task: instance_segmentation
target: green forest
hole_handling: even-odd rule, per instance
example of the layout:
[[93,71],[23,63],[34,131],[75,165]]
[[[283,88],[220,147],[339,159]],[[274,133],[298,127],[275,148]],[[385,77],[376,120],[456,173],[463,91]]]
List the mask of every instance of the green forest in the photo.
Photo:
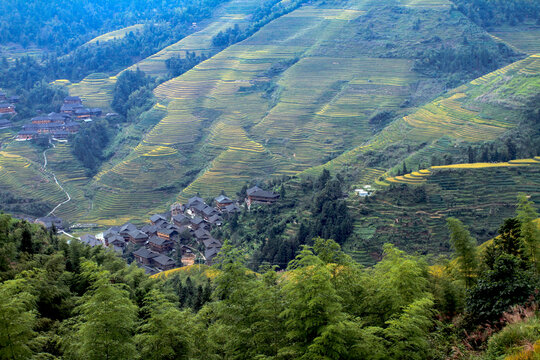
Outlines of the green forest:
[[504,221],[496,238],[480,247],[457,218],[447,218],[448,240],[453,250],[453,256],[436,260],[406,253],[392,245],[385,245],[382,260],[372,267],[362,267],[341,251],[338,241],[316,237],[309,246],[304,246],[282,272],[264,265],[255,271],[248,268],[243,253],[226,241],[215,265],[210,268],[200,265],[182,269],[167,276],[151,278],[133,264],[127,265],[111,251],[88,247],[75,240],[68,240],[42,228],[4,215],[0,216],[0,291],[3,301],[0,305],[0,359],[319,359],[501,359],[511,355],[513,359],[532,359],[539,349],[540,329],[536,296],[539,287],[540,255],[540,230],[533,204],[524,195],[520,195],[515,216]]

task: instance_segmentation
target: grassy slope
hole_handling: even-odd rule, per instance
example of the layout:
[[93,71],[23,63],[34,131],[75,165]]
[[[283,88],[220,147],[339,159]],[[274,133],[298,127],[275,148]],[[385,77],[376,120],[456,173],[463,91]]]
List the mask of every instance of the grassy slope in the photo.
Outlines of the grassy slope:
[[[404,115],[414,111],[413,106],[424,101],[440,88],[431,80],[411,71],[411,55],[426,36],[436,34],[446,43],[451,43],[466,33],[471,41],[484,41],[484,34],[455,12],[448,13],[449,1],[411,0],[401,3],[404,14],[397,14],[383,7],[392,2],[370,2],[366,0],[350,0],[323,6],[316,4],[306,6],[269,24],[252,37],[223,51],[182,76],[165,83],[156,90],[156,95],[163,100],[152,110],[165,116],[129,154],[116,156],[92,181],[89,193],[95,195],[92,210],[85,220],[106,223],[121,222],[129,218],[139,219],[173,201],[181,189],[180,200],[199,191],[203,195],[214,195],[222,189],[233,191],[250,178],[284,174],[297,174],[360,143],[371,140],[372,133],[367,120],[377,111],[389,109]],[[400,140],[403,133],[430,123],[410,116],[395,123],[369,143],[370,149],[383,149],[389,141]],[[363,38],[365,11],[371,11],[370,16],[379,16],[374,20],[391,30],[373,41]],[[103,101],[101,88],[111,87],[106,78],[92,77],[99,85],[78,86],[79,94],[93,94],[95,102]],[[359,182],[371,182],[381,176],[386,169],[371,169],[363,166],[358,168]],[[441,100],[440,108],[455,107],[465,100],[457,91],[454,98]],[[506,119],[495,126],[485,125],[495,135],[512,125],[513,119]],[[280,73],[273,72],[276,66],[295,58],[300,60]],[[330,164],[349,164],[355,149]],[[202,35],[208,45],[212,34],[203,32],[211,27],[211,23],[192,37]],[[404,44],[389,57],[388,44]],[[422,25],[419,31],[411,31],[411,24],[420,18]],[[401,107],[405,100],[410,100],[410,105]],[[185,50],[193,50],[187,41]],[[162,65],[155,68],[159,72],[163,71]],[[195,181],[189,181],[197,173]]]
[[[147,134],[139,146],[121,163],[99,175],[95,184],[102,188],[119,188],[119,177],[128,174],[120,184],[140,192],[155,189],[182,188],[180,180],[189,172],[199,172],[199,176],[180,195],[181,200],[199,191],[203,195],[214,195],[223,189],[232,192],[250,178],[284,174],[295,174],[321,162],[324,158],[343,151],[370,138],[372,134],[367,121],[371,115],[382,109],[392,109],[404,113],[413,110],[399,105],[419,93],[412,94],[415,88],[430,81],[411,71],[412,61],[408,58],[384,58],[384,41],[366,50],[355,38],[346,35],[356,33],[362,25],[361,18],[367,10],[376,10],[386,4],[351,1],[329,6],[305,6],[271,23],[246,41],[226,49],[182,76],[165,83],[156,89],[156,96],[163,99],[161,106],[167,106],[167,116]],[[411,50],[421,37],[438,30],[445,42],[454,40],[448,30],[466,22],[458,13],[447,13],[448,3],[423,1],[407,4],[408,12],[402,15],[386,14],[386,22],[397,20],[398,27],[388,36],[397,39],[411,26],[415,16],[421,17],[425,26],[417,35],[403,36]],[[151,163],[154,167],[167,164],[169,168],[161,167],[159,178],[150,172],[137,172]],[[300,60],[280,74],[271,73],[276,65],[288,63],[295,58]],[[476,29],[477,40],[486,35]],[[130,176],[127,169],[138,175]],[[195,164],[206,164],[202,169]],[[156,154],[148,160],[149,153]]]

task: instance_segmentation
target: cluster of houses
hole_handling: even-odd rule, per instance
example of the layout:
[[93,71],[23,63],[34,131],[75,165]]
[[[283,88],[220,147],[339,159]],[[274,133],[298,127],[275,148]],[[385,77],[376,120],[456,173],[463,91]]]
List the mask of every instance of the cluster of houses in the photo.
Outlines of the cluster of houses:
[[[137,264],[150,274],[168,270],[184,265],[193,265],[198,258],[210,266],[221,249],[222,245],[221,241],[213,237],[210,231],[222,225],[224,220],[232,215],[242,211],[238,203],[224,195],[220,195],[213,200],[215,206],[210,206],[201,198],[197,196],[190,198],[186,204],[174,203],[167,213],[150,216],[150,222],[139,228],[130,222],[120,226],[114,226],[102,233],[95,235],[87,234],[80,237],[80,241],[92,247],[101,246],[108,247],[121,255],[132,255]],[[247,190],[245,202],[248,207],[255,203],[268,204],[276,202],[279,198],[279,194],[261,189],[255,186]],[[34,220],[47,228],[62,229],[62,219],[50,216]]]
[[17,136],[17,140],[22,141],[31,140],[41,136],[49,136],[54,140],[67,140],[68,136],[79,131],[81,125],[75,119],[90,121],[90,117],[95,116],[101,116],[102,112],[101,109],[92,109],[84,108],[82,101],[79,97],[70,96],[65,98],[60,113],[51,113],[45,116],[40,116],[32,118],[30,124],[23,125],[22,129]]
[[[99,236],[85,235],[81,237],[81,241],[91,246],[106,246],[111,248],[119,254],[125,254],[129,243],[137,249],[131,253],[137,264],[149,273],[155,273],[168,270],[183,265],[193,265],[197,257],[207,264],[212,264],[213,259],[220,251],[222,244],[220,240],[214,238],[210,232],[213,228],[222,225],[223,219],[233,213],[241,211],[237,203],[222,195],[214,199],[215,207],[210,206],[201,198],[196,196],[188,200],[186,204],[175,203],[170,207],[170,211],[164,214],[156,214],[150,217],[150,222],[139,228],[130,222],[120,226],[113,226]],[[171,256],[180,260],[180,264]]]
[[10,117],[16,114],[15,104],[19,102],[19,96],[14,96],[8,97],[6,93],[0,90],[0,129],[8,128],[11,127],[11,122],[6,119],[2,119],[2,117]]

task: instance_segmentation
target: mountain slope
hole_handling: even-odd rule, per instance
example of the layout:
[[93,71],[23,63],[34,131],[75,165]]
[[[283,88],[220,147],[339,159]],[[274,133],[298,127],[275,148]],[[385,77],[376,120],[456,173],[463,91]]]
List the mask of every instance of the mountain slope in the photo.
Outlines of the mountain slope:
[[[327,163],[324,167],[335,170],[347,166],[361,167],[367,164],[379,166],[383,169],[388,169],[397,164],[401,165],[402,160],[407,159],[408,168],[428,163],[433,155],[446,153],[451,154],[455,145],[463,142],[470,143],[479,143],[495,139],[511,128],[516,127],[522,119],[522,112],[530,106],[530,102],[538,95],[540,80],[540,55],[534,55],[486,75],[451,91],[446,95],[426,105],[412,114],[397,120],[378,134],[369,142],[346,153]],[[377,162],[371,158],[374,152],[381,153],[394,151],[395,156]],[[306,171],[306,174],[317,173],[321,168],[314,168]],[[396,153],[396,149],[412,148],[417,149]]]
[[[384,110],[404,115],[443,90],[444,84],[412,70],[416,51],[429,49],[438,45],[420,42],[422,38],[436,33],[447,46],[459,44],[461,33],[468,33],[470,43],[490,42],[488,35],[458,13],[450,11],[448,2],[411,1],[394,8],[390,7],[394,2],[372,2],[359,0],[327,5],[317,3],[303,7],[277,19],[246,40],[228,48],[181,76],[159,86],[154,93],[160,100],[160,107],[167,106],[167,114],[144,138],[142,142],[119,164],[102,172],[94,181],[95,189],[108,189],[107,201],[116,209],[122,208],[110,194],[123,193],[119,200],[125,196],[128,188],[135,194],[155,192],[161,196],[185,189],[178,198],[183,199],[198,192],[206,197],[224,190],[233,192],[249,179],[280,175],[294,175],[371,138],[374,130],[369,121],[372,116]],[[389,32],[367,36],[364,31],[370,22],[383,21]],[[102,206],[98,199],[94,215],[99,218]],[[419,21],[422,25],[415,33],[409,30]],[[159,169],[158,176],[148,169]],[[184,184],[195,176],[194,182]],[[143,201],[138,208],[147,206]]]

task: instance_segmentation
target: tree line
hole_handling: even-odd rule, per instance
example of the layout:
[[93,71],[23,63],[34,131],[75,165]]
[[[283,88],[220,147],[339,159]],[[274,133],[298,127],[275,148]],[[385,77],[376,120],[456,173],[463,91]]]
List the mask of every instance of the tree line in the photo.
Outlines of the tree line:
[[503,223],[496,238],[481,249],[458,219],[448,218],[449,239],[455,251],[452,259],[430,265],[427,258],[408,254],[389,244],[385,245],[383,259],[373,267],[363,268],[342,252],[337,242],[319,238],[298,250],[284,272],[277,272],[267,265],[254,272],[248,268],[241,251],[226,242],[213,269],[195,266],[168,277],[150,278],[133,264],[128,266],[112,252],[65,240],[39,226],[15,220],[6,215],[0,215],[0,293],[4,299],[0,304],[0,359],[361,359],[441,359],[453,357],[491,359],[532,351],[526,346],[539,340],[540,321],[535,311],[540,267],[540,230],[536,222],[538,215],[525,195],[519,198],[517,215]]

